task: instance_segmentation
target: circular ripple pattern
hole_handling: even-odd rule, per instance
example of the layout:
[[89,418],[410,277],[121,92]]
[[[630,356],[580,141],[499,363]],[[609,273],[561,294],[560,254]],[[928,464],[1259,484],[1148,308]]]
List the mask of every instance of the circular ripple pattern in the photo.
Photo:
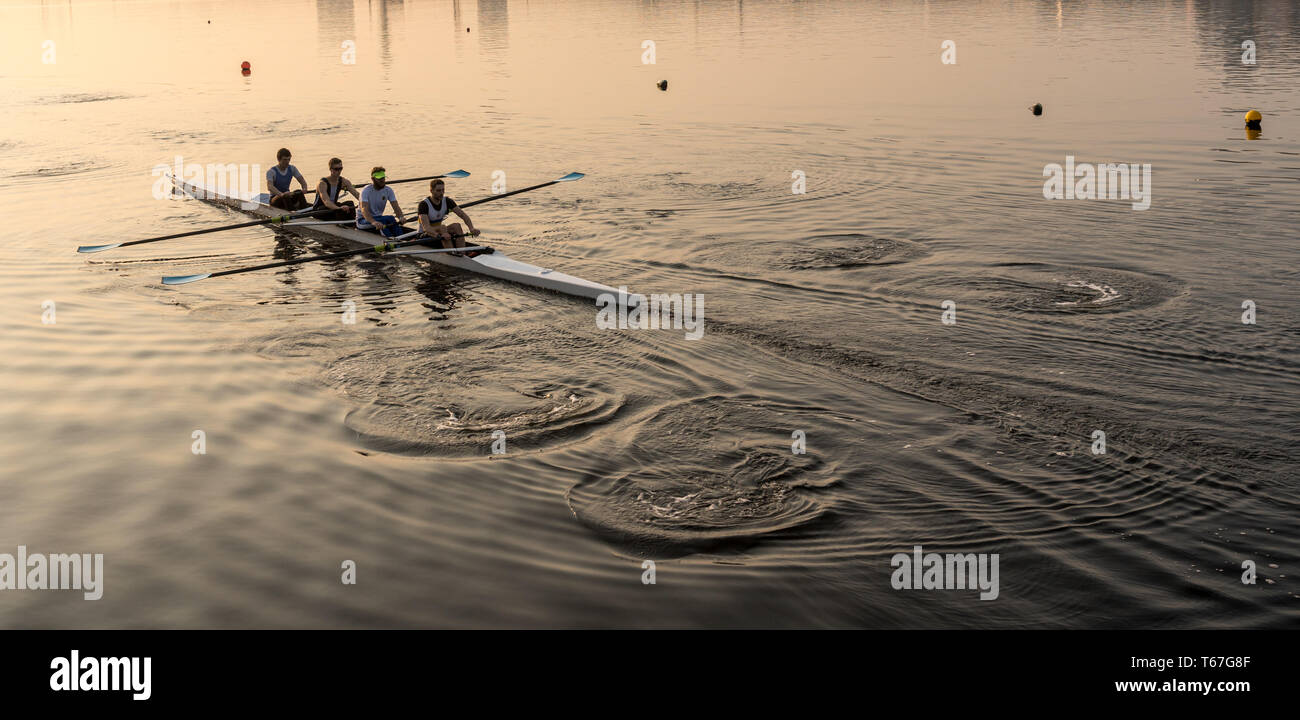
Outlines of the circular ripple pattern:
[[394,453],[449,456],[489,456],[495,431],[503,431],[509,452],[537,450],[576,440],[611,420],[623,403],[622,398],[598,383],[571,371],[588,363],[575,355],[583,351],[577,342],[529,344],[526,338],[507,337],[493,348],[475,348],[476,361],[468,365],[453,348],[389,347],[357,353],[332,362],[326,371],[327,380],[347,396],[364,404],[347,415],[345,422],[370,449]]
[[774,261],[775,266],[798,270],[839,269],[868,266],[891,265],[912,260],[927,254],[925,247],[911,241],[856,234],[842,234],[810,237],[799,246],[783,249]]
[[581,521],[608,540],[637,553],[663,557],[746,546],[763,535],[804,525],[824,515],[824,505],[799,488],[828,486],[833,480],[821,462],[807,455],[794,455],[777,440],[789,431],[772,427],[771,410],[736,398],[709,397],[662,408],[657,416],[638,424],[636,436],[621,463],[636,464],[635,470],[612,477],[592,477],[574,486],[567,495],[570,508]]
[[1179,293],[1180,284],[1176,281],[1155,275],[1102,267],[1068,266],[1028,263],[998,265],[1003,276],[970,281],[985,294],[984,303],[992,307],[1027,313],[1095,313],[1132,311],[1157,306]]

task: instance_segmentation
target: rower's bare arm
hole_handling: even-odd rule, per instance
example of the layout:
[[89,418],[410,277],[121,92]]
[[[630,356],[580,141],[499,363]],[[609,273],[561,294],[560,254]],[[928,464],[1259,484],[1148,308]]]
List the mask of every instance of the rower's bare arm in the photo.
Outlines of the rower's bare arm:
[[457,207],[452,211],[465,222],[468,228],[470,235],[475,236],[480,234],[478,230],[474,228],[473,222],[469,217],[460,207]]
[[308,186],[305,180],[300,171],[295,170],[295,176],[299,183],[301,188],[304,193],[308,191]]
[[326,208],[333,210],[339,208],[330,198],[328,192],[328,187],[326,182],[322,180],[318,185],[316,191],[318,199],[324,204]]
[[406,220],[404,214],[396,200],[393,200],[392,203],[394,211],[398,220],[398,224],[405,224]]

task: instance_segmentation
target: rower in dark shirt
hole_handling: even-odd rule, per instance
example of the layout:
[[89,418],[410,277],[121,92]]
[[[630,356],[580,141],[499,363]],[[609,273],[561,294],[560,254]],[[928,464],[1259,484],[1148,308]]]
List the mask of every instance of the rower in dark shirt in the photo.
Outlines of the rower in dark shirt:
[[[431,195],[421,201],[418,208],[420,230],[430,237],[439,239],[443,248],[466,248],[462,226],[458,223],[443,225],[443,220],[451,213],[455,214],[467,224],[470,236],[477,236],[481,233],[474,228],[472,220],[453,200],[445,196],[445,185],[443,180],[437,178],[430,183]],[[461,256],[462,253],[452,251],[451,255]],[[469,256],[478,255],[477,251],[470,251]]]
[[316,200],[313,206],[312,210],[331,210],[314,216],[322,220],[355,220],[356,206],[352,201],[339,202],[339,198],[342,193],[346,192],[359,199],[359,193],[348,179],[341,176],[342,164],[340,158],[331,158],[329,162],[329,175],[320,179],[317,187]]

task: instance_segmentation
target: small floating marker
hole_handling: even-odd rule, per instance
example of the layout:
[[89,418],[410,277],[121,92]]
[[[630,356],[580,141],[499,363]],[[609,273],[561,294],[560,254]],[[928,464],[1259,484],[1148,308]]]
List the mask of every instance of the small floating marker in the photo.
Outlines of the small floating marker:
[[1035,103],[1030,109],[1035,116],[1041,116],[1043,112],[1043,107],[1041,103]]
[[666,91],[668,84],[668,80],[662,80],[657,83],[658,90],[659,89],[662,91]]
[[1262,117],[1261,113],[1256,110],[1252,110],[1245,114],[1245,124],[1247,128],[1257,130],[1261,129]]
[[251,64],[247,61],[243,61],[241,64],[241,73],[245,76],[249,76],[251,73]]

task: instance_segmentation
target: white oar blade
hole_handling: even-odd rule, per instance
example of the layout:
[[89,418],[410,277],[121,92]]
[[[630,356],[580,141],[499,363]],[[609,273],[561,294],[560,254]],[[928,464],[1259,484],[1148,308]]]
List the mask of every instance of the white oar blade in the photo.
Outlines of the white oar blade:
[[557,179],[556,182],[565,182],[579,180],[586,176],[584,173],[576,172],[572,172],[562,177]]
[[469,177],[471,173],[463,170],[457,170],[445,174],[444,177],[447,178],[460,178]]
[[186,284],[208,278],[212,274],[197,274],[195,275],[174,276],[162,277],[162,283],[166,285],[175,285]]
[[80,253],[93,253],[112,249],[120,247],[122,245],[120,244],[112,244],[92,246],[80,246],[77,251]]

